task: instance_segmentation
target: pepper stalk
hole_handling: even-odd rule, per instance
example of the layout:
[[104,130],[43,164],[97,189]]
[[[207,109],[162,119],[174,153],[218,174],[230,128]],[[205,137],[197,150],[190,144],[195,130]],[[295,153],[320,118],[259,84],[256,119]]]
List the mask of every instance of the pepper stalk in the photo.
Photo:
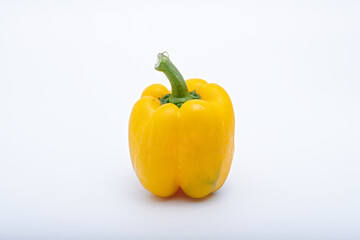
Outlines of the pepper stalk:
[[166,95],[162,98],[160,100],[162,104],[168,103],[172,103],[180,107],[187,101],[195,99],[200,99],[200,97],[195,91],[191,92],[188,91],[188,88],[184,79],[179,71],[175,66],[170,60],[166,53],[167,52],[163,52],[158,54],[157,62],[155,66],[155,69],[164,73],[167,77],[170,82],[172,88],[171,93]]

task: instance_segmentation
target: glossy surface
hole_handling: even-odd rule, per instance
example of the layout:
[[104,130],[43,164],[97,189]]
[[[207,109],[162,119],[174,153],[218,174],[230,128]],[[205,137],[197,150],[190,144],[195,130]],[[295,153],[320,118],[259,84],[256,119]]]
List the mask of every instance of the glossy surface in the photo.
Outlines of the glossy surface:
[[184,192],[191,197],[196,198],[204,197],[217,190],[224,184],[230,169],[234,151],[234,114],[231,100],[223,88],[216,84],[208,83],[201,79],[190,79],[186,81],[189,91],[195,90],[201,96],[201,100],[192,100],[185,102],[180,109],[173,104],[161,105],[158,99],[169,92],[162,84],[154,84],[145,89],[139,101],[134,105],[129,122],[129,141],[130,153],[133,167],[142,185],[153,194],[164,197],[172,196],[180,186]]

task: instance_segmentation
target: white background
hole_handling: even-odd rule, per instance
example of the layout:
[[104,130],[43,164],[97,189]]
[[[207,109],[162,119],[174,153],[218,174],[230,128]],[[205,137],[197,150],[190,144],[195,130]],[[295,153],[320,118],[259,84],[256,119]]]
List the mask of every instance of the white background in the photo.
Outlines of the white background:
[[[360,239],[360,233],[360,110],[360,3],[355,1],[257,1],[253,2],[227,1],[178,2],[162,1],[125,2],[119,1],[4,1],[0,2],[0,239],[236,239]],[[155,197],[142,188],[132,169],[128,151],[127,128],[131,109],[145,87],[153,83],[169,85],[164,75],[154,70],[156,54],[164,50],[168,51],[171,58],[186,78],[199,77],[223,86],[232,98],[236,117],[236,148],[232,168],[227,181],[220,191],[202,200],[192,200],[181,194],[169,199]]]

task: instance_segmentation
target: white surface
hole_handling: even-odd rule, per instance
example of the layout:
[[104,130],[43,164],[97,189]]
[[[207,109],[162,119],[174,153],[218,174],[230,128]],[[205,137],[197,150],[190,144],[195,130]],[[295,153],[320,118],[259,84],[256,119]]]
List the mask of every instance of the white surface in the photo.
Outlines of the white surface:
[[[45,1],[0,1],[0,239],[236,239],[359,239],[360,206],[360,127],[359,98],[360,82],[360,4],[354,1],[265,2],[239,3],[226,1],[221,4],[189,1],[174,3],[159,1],[136,3],[113,1],[60,1],[56,3]],[[231,96],[236,114],[236,150],[232,168],[227,181],[220,191],[201,201],[193,201],[180,195],[167,200],[154,197],[141,187],[132,169],[128,152],[127,125],[131,108],[147,85],[158,82],[169,85],[164,75],[153,69],[157,53],[165,50],[170,53],[170,57],[186,78],[199,77],[222,85]]]

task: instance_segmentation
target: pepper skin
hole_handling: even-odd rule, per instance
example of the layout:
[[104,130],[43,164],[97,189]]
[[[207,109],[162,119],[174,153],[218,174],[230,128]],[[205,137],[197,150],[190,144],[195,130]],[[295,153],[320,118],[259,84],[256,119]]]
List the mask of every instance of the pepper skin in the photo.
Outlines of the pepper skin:
[[[156,69],[165,73],[169,79],[172,87],[172,91],[169,103],[162,104],[159,99],[170,93],[168,89],[160,84],[153,84],[146,88],[132,110],[129,122],[129,147],[133,167],[141,183],[148,190],[159,197],[168,197],[176,193],[180,187],[185,194],[193,198],[202,198],[217,190],[224,184],[230,169],[234,151],[234,132],[235,128],[233,107],[230,98],[224,89],[218,85],[201,79],[190,79],[185,82],[181,75],[165,54],[158,54]],[[192,99],[188,94],[195,90],[201,99]]]

